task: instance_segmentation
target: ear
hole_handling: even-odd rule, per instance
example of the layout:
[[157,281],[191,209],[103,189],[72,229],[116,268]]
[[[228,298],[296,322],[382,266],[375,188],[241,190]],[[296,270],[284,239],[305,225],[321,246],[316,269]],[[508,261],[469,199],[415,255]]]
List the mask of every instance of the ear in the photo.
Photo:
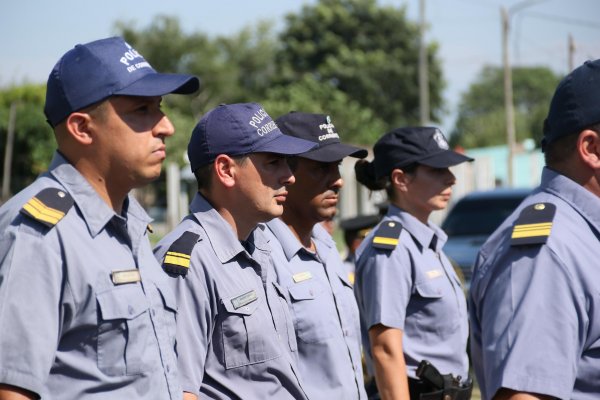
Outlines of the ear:
[[590,168],[596,171],[600,171],[600,134],[590,129],[586,129],[580,133],[577,143],[577,150],[582,162]]
[[217,179],[227,188],[232,188],[235,184],[235,176],[237,165],[235,161],[230,157],[223,154],[219,154],[216,158],[213,163],[213,168],[216,173]]
[[397,168],[392,171],[390,178],[392,185],[398,188],[400,191],[405,192],[408,190],[408,186],[411,180],[409,175],[402,170]]
[[74,139],[79,143],[84,145],[88,145],[92,143],[93,137],[90,127],[91,123],[91,117],[88,113],[74,112],[69,115],[66,120],[65,124],[66,130],[70,136]]

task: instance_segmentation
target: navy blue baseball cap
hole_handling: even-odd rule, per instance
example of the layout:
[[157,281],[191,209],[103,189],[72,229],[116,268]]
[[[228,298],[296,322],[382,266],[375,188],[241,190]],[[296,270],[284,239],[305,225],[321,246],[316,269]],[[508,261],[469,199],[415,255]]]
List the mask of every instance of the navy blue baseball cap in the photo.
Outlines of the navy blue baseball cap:
[[340,138],[333,124],[329,115],[305,113],[293,111],[276,119],[276,123],[283,133],[287,135],[311,141],[318,144],[317,148],[298,155],[300,157],[322,162],[334,162],[339,161],[347,156],[351,156],[357,158],[364,158],[368,154],[367,150],[340,142]]
[[62,56],[49,74],[44,112],[49,123],[54,127],[63,121],[72,113],[115,95],[143,96],[147,97],[160,96],[171,93],[190,94],[199,89],[199,79],[190,75],[157,73],[138,51],[118,36],[95,41],[85,44],[79,44]]
[[214,161],[218,155],[223,154],[231,156],[238,156],[260,152],[274,153],[285,155],[295,155],[306,152],[318,145],[313,142],[285,135],[280,130],[277,125],[260,104],[253,103],[223,104],[207,112],[200,120],[193,130],[188,147],[188,155],[192,172]]
[[376,180],[388,175],[396,168],[401,168],[415,163],[437,168],[445,168],[459,164],[466,161],[473,161],[473,159],[450,149],[446,138],[438,128],[432,127],[406,127],[393,130],[387,133],[378,140],[374,147],[374,169]]
[[593,61],[588,61],[571,72],[559,83],[551,101],[547,117],[544,122],[542,145],[542,150],[550,143],[564,136],[571,134],[578,133],[600,121],[600,59]]

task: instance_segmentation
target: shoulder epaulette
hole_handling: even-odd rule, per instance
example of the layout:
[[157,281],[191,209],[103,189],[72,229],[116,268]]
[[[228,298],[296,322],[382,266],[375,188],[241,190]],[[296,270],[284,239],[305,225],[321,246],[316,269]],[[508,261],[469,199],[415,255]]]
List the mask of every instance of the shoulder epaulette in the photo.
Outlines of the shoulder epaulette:
[[381,224],[375,233],[372,241],[373,247],[383,249],[390,250],[395,248],[399,242],[399,237],[402,230],[402,226],[400,223],[393,221],[386,221]]
[[38,193],[27,202],[23,206],[19,212],[37,221],[50,228],[56,225],[66,214],[74,204],[73,198],[66,192],[57,188],[45,188]]
[[186,231],[177,239],[172,243],[165,255],[163,262],[163,269],[167,272],[178,275],[185,276],[188,272],[190,265],[191,254],[197,242],[200,235],[192,232]]
[[549,203],[536,203],[523,209],[514,224],[511,237],[511,246],[542,244],[546,243],[547,239],[550,235],[556,210],[556,205]]

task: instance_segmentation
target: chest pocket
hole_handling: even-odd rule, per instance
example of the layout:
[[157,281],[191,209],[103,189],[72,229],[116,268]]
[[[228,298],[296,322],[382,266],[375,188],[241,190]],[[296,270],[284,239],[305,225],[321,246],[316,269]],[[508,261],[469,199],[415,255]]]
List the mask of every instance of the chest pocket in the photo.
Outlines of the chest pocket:
[[331,338],[335,328],[335,320],[337,316],[330,314],[331,305],[329,303],[333,299],[326,299],[325,294],[315,281],[311,280],[290,286],[288,289],[290,296],[292,309],[294,316],[294,325],[299,340],[306,343],[321,343]]
[[434,332],[442,335],[452,333],[459,327],[460,318],[459,316],[457,299],[452,286],[445,274],[432,279],[421,280],[415,284],[416,296],[411,297],[411,311],[415,317],[417,324],[417,329],[426,332]]
[[149,308],[149,303],[144,294],[141,287],[137,284],[127,284],[112,288],[96,295],[98,311],[97,361],[99,369],[109,376],[134,375],[141,374],[154,368],[151,361],[154,354],[148,349],[155,349],[151,344],[153,332],[148,312]]
[[222,338],[225,367],[229,369],[261,362],[278,357],[279,355],[275,341],[273,325],[265,310],[267,306],[261,296],[249,303],[236,308],[234,300],[240,296],[223,299],[222,303],[226,312],[221,324],[222,330]]

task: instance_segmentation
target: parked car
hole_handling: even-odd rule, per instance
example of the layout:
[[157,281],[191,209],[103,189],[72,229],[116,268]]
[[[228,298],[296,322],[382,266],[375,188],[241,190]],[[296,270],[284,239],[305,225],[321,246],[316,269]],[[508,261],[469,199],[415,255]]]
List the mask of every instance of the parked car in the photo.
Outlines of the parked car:
[[465,289],[469,288],[473,267],[478,252],[481,246],[485,241],[495,230],[514,210],[531,191],[531,189],[503,189],[473,192],[461,198],[450,210],[443,222],[441,227],[448,234],[448,240],[444,247],[444,252],[462,273],[464,279]]

